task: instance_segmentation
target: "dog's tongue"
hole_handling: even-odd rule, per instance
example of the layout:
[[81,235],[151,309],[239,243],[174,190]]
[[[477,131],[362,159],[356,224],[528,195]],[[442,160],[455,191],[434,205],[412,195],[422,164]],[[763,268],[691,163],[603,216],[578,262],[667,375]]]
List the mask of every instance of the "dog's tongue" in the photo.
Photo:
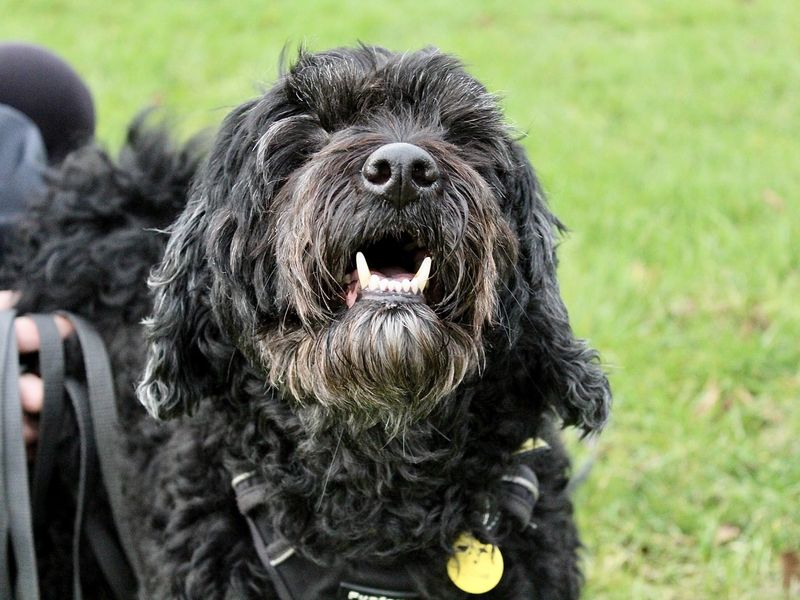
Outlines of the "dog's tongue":
[[[371,270],[371,274],[383,278],[401,281],[404,279],[412,279],[415,275],[399,267],[383,267],[381,271]],[[354,305],[361,289],[358,279],[358,273],[355,269],[351,274],[351,282],[346,289],[346,304],[349,309]]]

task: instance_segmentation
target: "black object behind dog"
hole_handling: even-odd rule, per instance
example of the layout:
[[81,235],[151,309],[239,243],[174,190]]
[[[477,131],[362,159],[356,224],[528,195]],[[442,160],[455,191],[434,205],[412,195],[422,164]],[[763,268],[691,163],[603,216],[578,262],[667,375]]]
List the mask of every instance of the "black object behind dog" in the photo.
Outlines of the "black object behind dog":
[[[334,584],[346,598],[370,597],[372,586],[350,578],[374,567],[407,573],[412,593],[421,598],[465,598],[471,590],[502,600],[575,598],[579,595],[578,541],[566,488],[569,463],[556,431],[564,424],[599,431],[607,417],[611,394],[595,352],[573,336],[557,284],[555,248],[561,225],[549,210],[533,170],[490,94],[453,58],[432,49],[399,55],[375,47],[302,54],[270,91],[231,112],[199,167],[195,151],[173,151],[165,135],[135,126],[118,165],[91,146],[68,158],[52,187],[48,209],[35,211],[16,261],[22,311],[70,309],[85,316],[103,335],[114,365],[125,459],[122,466],[125,521],[131,525],[141,595],[150,598],[284,598],[271,564],[286,555],[259,557],[257,532],[267,548],[274,542],[325,573],[344,573]],[[510,485],[537,498],[524,528],[506,496]],[[256,484],[244,507],[230,483],[246,472]],[[138,397],[158,422],[141,413],[131,389],[144,371]],[[521,459],[518,451],[529,439],[542,449]],[[142,281],[154,264],[152,305]],[[52,554],[65,553],[55,534],[47,544]],[[463,576],[491,581],[487,588],[475,587]],[[168,241],[161,232],[179,212]],[[150,313],[144,337],[138,322]]]

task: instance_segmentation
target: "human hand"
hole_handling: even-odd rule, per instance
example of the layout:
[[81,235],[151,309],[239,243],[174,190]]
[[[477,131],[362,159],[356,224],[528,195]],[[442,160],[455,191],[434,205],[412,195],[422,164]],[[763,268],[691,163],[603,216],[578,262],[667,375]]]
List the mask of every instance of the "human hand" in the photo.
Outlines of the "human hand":
[[[23,413],[23,436],[29,457],[34,456],[38,435],[38,417],[43,407],[44,393],[44,385],[41,377],[33,373],[23,373],[19,378],[19,392]],[[21,316],[15,319],[15,330],[18,350],[20,354],[36,353],[39,349],[40,345],[39,333],[31,317]],[[65,338],[74,331],[72,324],[65,318],[59,315],[53,315],[56,326],[62,338]],[[0,291],[0,309],[8,309],[13,307],[18,298],[18,294],[10,291]]]

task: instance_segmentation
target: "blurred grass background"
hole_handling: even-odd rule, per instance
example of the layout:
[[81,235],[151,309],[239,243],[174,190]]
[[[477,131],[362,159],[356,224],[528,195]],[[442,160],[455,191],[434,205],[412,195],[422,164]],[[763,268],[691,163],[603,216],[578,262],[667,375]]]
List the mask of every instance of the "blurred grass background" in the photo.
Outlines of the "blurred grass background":
[[[284,44],[321,49],[363,41],[402,50],[434,45],[460,56],[474,74],[502,96],[509,120],[528,135],[524,143],[547,188],[552,206],[573,231],[562,244],[560,277],[575,329],[600,349],[611,374],[615,395],[614,418],[598,444],[599,461],[575,500],[585,542],[586,598],[618,599],[783,598],[782,567],[800,552],[800,237],[800,5],[797,1],[677,0],[670,2],[446,1],[407,2],[198,0],[182,1],[0,0],[0,40],[28,40],[58,51],[87,79],[98,103],[99,139],[116,149],[131,115],[151,103],[164,106],[184,135],[219,122],[227,111],[271,82]],[[574,443],[579,463],[587,450]]]

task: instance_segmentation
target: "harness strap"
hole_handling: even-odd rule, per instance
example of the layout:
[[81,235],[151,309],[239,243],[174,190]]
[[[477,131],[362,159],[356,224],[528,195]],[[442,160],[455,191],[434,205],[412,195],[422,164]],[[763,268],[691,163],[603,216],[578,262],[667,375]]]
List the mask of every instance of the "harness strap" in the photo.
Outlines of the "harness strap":
[[[22,435],[22,414],[19,396],[18,381],[19,367],[14,326],[15,310],[0,311],[0,369],[2,373],[2,400],[0,408],[0,431],[2,435],[0,442],[0,464],[4,468],[0,480],[0,591],[4,598],[15,598],[19,600],[38,600],[39,594],[31,515],[25,447]],[[17,575],[12,588],[12,567]],[[12,556],[8,555],[9,537]]]
[[526,440],[515,454],[515,460],[501,480],[500,504],[503,509],[516,520],[521,530],[537,527],[533,520],[533,513],[540,496],[540,485],[535,472],[536,461],[551,448],[543,438],[531,438]]
[[[238,508],[247,521],[256,551],[262,563],[267,570],[280,600],[327,600],[334,597],[338,600],[369,600],[376,598],[387,600],[419,599],[408,571],[402,564],[377,566],[368,564],[321,566],[302,556],[285,540],[274,532],[263,503],[267,493],[266,484],[254,470],[234,476],[232,480]],[[500,508],[517,521],[522,530],[536,525],[532,522],[533,511],[540,494],[539,483],[532,466],[540,453],[550,448],[544,440],[531,438],[524,443],[508,472],[501,479],[502,485],[499,496]],[[484,526],[487,531],[496,531],[501,519],[500,510],[489,508],[484,516]]]
[[320,565],[297,553],[287,541],[273,531],[268,515],[262,507],[267,485],[254,473],[250,472],[235,477],[232,483],[237,497],[237,505],[247,520],[257,554],[268,573],[280,600],[366,600],[374,598],[385,600],[411,600],[419,598],[413,587],[410,575],[402,564],[384,565],[360,564],[357,570],[344,563],[327,566]]
[[[296,555],[290,545],[283,543],[272,534],[271,528],[259,506],[264,499],[265,485],[256,474],[251,472],[234,478],[234,485],[238,507],[247,520],[256,551],[263,565],[267,570],[276,592],[280,600],[313,600],[317,598],[333,598],[334,589],[326,580],[327,573],[317,565]],[[297,577],[296,569],[300,565],[303,577]],[[306,582],[317,589],[303,589]]]
[[540,494],[538,480],[533,470],[525,464],[516,464],[508,474],[502,477],[503,484],[500,496],[501,507],[515,519],[523,530],[532,524],[533,510]]

